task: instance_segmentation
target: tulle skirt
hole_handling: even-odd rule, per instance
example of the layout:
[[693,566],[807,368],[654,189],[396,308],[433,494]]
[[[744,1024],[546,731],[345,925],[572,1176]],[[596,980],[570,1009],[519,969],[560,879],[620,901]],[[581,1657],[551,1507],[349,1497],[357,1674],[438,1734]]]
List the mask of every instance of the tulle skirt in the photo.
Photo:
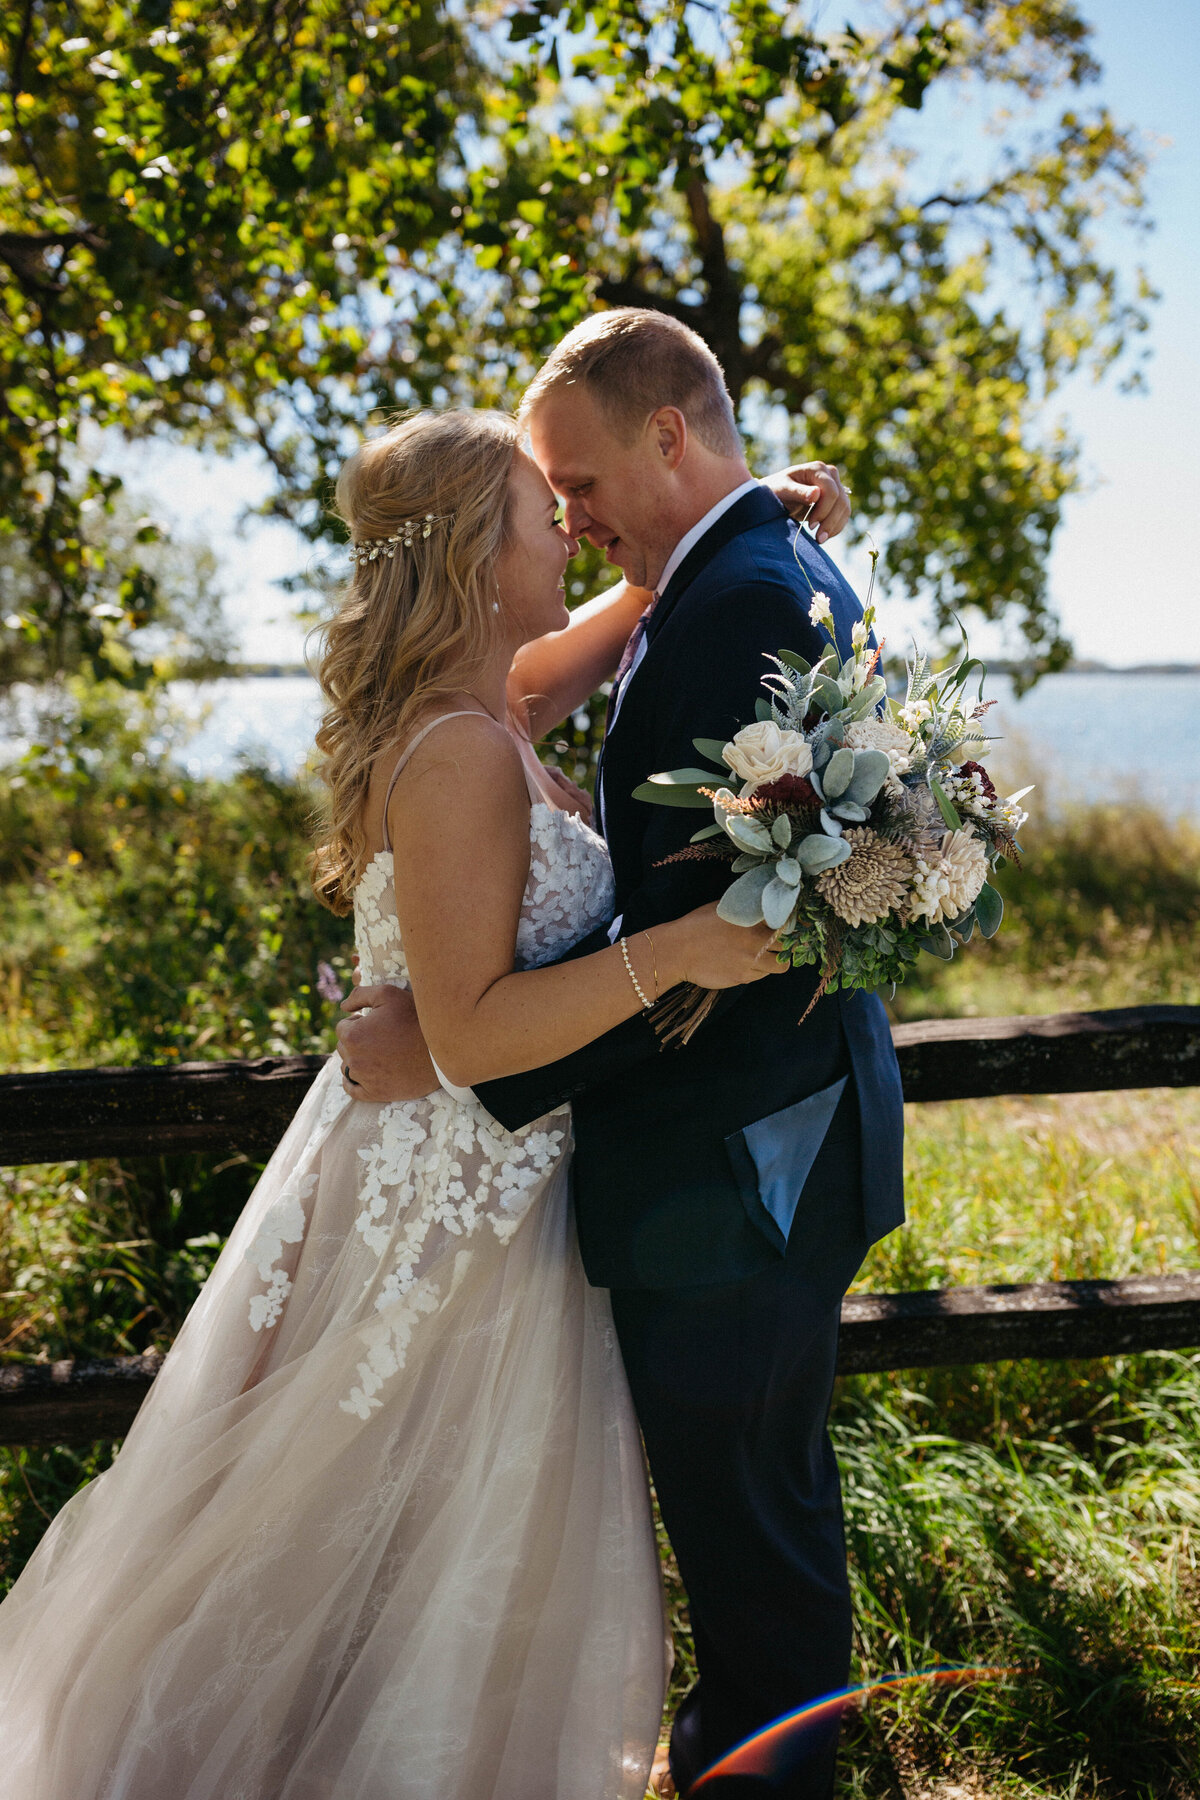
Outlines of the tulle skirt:
[[256,1189],[111,1469],[66,1505],[0,1611],[0,1738],[7,1800],[642,1800],[657,1731],[667,1666],[659,1578],[641,1451],[605,1296],[585,1283],[566,1191],[571,1129],[565,1112],[515,1136],[444,1094],[386,1109],[346,1102],[334,1059],[319,1077]]

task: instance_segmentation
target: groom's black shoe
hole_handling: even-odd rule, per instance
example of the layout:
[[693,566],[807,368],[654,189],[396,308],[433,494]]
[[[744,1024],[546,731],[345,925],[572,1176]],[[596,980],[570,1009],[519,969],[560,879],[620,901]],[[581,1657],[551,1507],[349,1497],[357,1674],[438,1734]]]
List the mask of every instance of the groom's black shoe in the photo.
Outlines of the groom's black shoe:
[[699,1702],[700,1694],[699,1684],[695,1684],[686,1694],[677,1711],[671,1729],[669,1749],[669,1768],[679,1796],[685,1796],[693,1782],[697,1780],[705,1765],[701,1735]]
[[[702,1791],[706,1800],[768,1800],[769,1795],[787,1800],[830,1800],[833,1791],[834,1773],[840,1727],[837,1719],[809,1725],[795,1741],[791,1758],[785,1756],[771,1775],[732,1774],[709,1781]],[[684,1797],[714,1758],[705,1754],[701,1732],[700,1683],[689,1689],[676,1714],[670,1736],[669,1765],[679,1796]]]

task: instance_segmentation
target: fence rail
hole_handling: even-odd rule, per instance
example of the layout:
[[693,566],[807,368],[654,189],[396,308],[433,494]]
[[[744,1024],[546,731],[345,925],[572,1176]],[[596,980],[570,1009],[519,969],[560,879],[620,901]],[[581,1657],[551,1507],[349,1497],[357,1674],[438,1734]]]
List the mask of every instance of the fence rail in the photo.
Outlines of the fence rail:
[[[839,1372],[851,1373],[1024,1358],[1070,1358],[1200,1346],[1200,1272],[1155,1277],[850,1296],[843,1304]],[[0,1166],[198,1150],[268,1156],[325,1059],[311,1056],[195,1064],[172,1068],[98,1069],[0,1076]],[[1200,1007],[1156,1007],[982,1020],[925,1021],[893,1030],[906,1099],[914,1101],[1200,1085]],[[89,1441],[123,1434],[154,1377],[160,1359],[148,1356],[0,1368],[0,1445]]]

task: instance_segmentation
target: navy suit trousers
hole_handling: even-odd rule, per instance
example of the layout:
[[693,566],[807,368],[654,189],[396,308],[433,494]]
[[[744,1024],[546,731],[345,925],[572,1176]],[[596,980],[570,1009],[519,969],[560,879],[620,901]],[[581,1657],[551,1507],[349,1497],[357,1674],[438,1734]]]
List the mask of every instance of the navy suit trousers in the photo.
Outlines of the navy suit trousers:
[[[836,1362],[840,1302],[868,1248],[861,1214],[858,1100],[849,1084],[804,1187],[784,1257],[769,1269],[732,1284],[664,1290],[613,1290],[613,1314],[662,1512],[688,1596],[700,1680],[681,1708],[672,1739],[672,1763],[680,1790],[727,1751],[780,1716],[847,1684],[852,1639],[839,1475],[826,1427]],[[793,1762],[766,1790],[798,1800],[826,1800],[832,1791],[837,1724],[798,1733]]]

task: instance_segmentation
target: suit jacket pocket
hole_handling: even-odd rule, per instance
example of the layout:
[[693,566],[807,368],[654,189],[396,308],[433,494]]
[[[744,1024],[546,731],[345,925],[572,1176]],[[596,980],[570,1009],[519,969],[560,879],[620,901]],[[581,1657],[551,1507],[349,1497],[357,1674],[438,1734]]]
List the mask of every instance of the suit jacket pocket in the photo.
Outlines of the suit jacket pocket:
[[728,1135],[725,1141],[747,1216],[781,1254],[785,1253],[800,1194],[828,1130],[848,1077],[844,1076],[832,1085]]

